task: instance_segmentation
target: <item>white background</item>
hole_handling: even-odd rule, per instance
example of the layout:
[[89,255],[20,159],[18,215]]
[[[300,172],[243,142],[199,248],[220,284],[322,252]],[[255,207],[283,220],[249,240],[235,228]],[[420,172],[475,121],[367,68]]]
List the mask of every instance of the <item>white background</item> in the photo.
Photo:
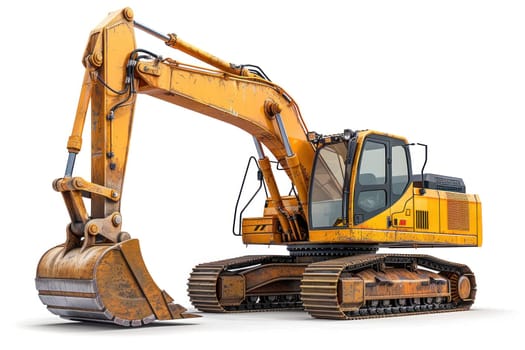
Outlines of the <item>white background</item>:
[[[260,1],[108,1],[28,1],[2,4],[0,27],[2,52],[0,56],[2,121],[0,125],[2,246],[0,255],[2,316],[0,320],[1,342],[57,349],[83,349],[114,346],[129,348],[233,348],[294,347],[448,348],[492,346],[515,348],[521,346],[519,322],[523,322],[523,269],[520,261],[523,244],[523,153],[521,124],[525,106],[525,7],[521,1]],[[347,322],[316,320],[301,312],[225,315],[209,315],[186,321],[161,322],[137,330],[81,324],[60,319],[48,312],[38,298],[33,281],[38,260],[47,249],[64,241],[68,216],[60,195],[51,189],[51,180],[63,176],[67,154],[65,146],[72,126],[83,73],[81,58],[90,31],[111,11],[131,5],[138,20],[162,33],[174,32],[187,41],[230,62],[256,64],[296,99],[309,129],[328,134],[350,129],[375,129],[405,136],[411,141],[429,144],[428,171],[464,178],[469,193],[478,193],[483,201],[484,242],[482,248],[417,250],[471,266],[478,279],[478,296],[471,312]],[[259,252],[270,254],[284,253],[278,248],[243,246],[240,239],[231,234],[233,209],[248,156],[255,154],[250,136],[233,127],[143,95],[138,98],[131,150],[122,207],[124,229],[140,240],[144,259],[154,280],[180,304],[190,308],[185,285],[192,267],[198,263]],[[185,62],[185,56],[166,47],[162,42],[137,34],[138,46]],[[89,143],[79,157],[75,174],[89,179]],[[262,214],[259,200],[253,214]]]

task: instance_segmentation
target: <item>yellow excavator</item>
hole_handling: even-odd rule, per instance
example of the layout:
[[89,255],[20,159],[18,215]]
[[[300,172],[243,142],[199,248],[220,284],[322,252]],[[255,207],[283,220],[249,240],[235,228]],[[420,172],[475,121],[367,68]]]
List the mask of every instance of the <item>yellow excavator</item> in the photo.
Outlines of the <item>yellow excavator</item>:
[[[239,232],[233,232],[247,245],[285,245],[289,255],[250,255],[199,264],[188,274],[187,289],[191,304],[202,312],[233,312],[300,309],[317,318],[334,319],[355,319],[467,310],[474,302],[476,291],[475,276],[468,266],[427,255],[378,253],[378,248],[451,247],[476,247],[482,245],[482,214],[480,196],[467,193],[463,179],[412,170],[410,151],[413,147],[427,147],[421,144],[411,144],[403,137],[377,131],[343,129],[341,133],[321,134],[308,130],[295,101],[284,89],[272,82],[258,66],[231,64],[187,43],[174,34],[164,35],[134,20],[133,9],[124,8],[109,14],[90,34],[82,60],[85,72],[72,132],[67,144],[69,155],[64,176],[53,181],[53,188],[62,194],[71,220],[67,226],[65,242],[46,251],[38,263],[35,280],[39,298],[50,312],[66,319],[109,323],[136,327],[155,321],[200,316],[188,312],[155,284],[144,263],[138,241],[122,230],[121,199],[136,98],[142,93],[231,124],[251,134],[255,145],[258,180],[267,193],[262,216],[239,218]],[[135,28],[148,33],[166,44],[205,63],[206,67],[186,64],[136,47]],[[73,176],[75,160],[81,149],[83,131],[89,109],[91,116],[91,180]],[[275,175],[275,170],[283,170],[293,185],[283,195]],[[273,161],[264,153],[270,151]],[[84,202],[90,201],[90,211]]]

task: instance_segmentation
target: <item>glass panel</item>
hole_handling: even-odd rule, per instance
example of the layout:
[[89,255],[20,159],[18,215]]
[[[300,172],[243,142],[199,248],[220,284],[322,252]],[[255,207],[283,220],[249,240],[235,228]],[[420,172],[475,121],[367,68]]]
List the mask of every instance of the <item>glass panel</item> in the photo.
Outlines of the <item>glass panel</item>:
[[330,227],[334,225],[338,218],[342,217],[342,203],[343,185],[345,170],[345,162],[347,151],[347,147],[345,143],[338,143],[325,146],[319,150],[313,173],[312,186],[310,197],[310,205],[311,223],[312,227]]
[[388,171],[387,162],[388,148],[389,144],[388,140],[382,138],[378,140],[367,139],[362,147],[357,182],[355,190],[354,203],[354,223],[359,224],[371,218],[383,210],[387,208],[390,196],[389,193],[390,182],[387,178]]
[[393,201],[399,198],[404,191],[409,181],[409,176],[407,156],[405,147],[401,145],[397,145],[392,147],[392,187]]
[[370,141],[366,141],[363,149],[358,181],[360,185],[380,185],[386,183],[386,146],[381,143]]
[[357,204],[360,209],[366,213],[369,213],[386,206],[386,192],[383,190],[375,190],[371,191],[363,191],[359,193]]

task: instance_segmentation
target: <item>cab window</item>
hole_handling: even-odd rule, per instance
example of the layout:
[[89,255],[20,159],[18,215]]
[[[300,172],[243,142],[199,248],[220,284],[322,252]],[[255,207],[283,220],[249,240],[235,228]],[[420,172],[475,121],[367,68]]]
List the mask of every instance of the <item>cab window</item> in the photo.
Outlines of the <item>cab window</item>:
[[387,173],[386,168],[387,151],[386,144],[369,140],[367,140],[364,145],[362,153],[358,176],[358,188],[355,212],[361,213],[365,218],[363,220],[384,209],[387,205],[387,190],[386,186]]
[[405,191],[409,183],[409,178],[408,155],[407,150],[405,146],[400,144],[392,147],[392,203],[394,203]]
[[345,161],[347,153],[347,147],[345,143],[338,143],[324,146],[318,152],[313,171],[310,198],[310,220],[312,228],[332,227],[342,215],[342,205],[343,185],[345,174]]

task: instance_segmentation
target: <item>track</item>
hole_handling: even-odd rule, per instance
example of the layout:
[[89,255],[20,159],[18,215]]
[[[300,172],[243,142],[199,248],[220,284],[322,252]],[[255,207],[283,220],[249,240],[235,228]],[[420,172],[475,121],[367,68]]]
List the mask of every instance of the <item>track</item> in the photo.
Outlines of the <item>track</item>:
[[[323,261],[309,265],[304,274],[301,287],[301,296],[305,310],[314,317],[328,319],[359,319],[433,313],[468,310],[474,302],[475,292],[475,277],[467,266],[453,263],[425,255],[380,255],[370,254]],[[338,283],[340,275],[344,272],[349,272],[382,266],[402,265],[409,266],[414,264],[439,271],[451,281],[451,300],[446,302],[437,299],[415,298],[411,300],[372,300],[358,310],[346,312],[340,307],[338,292]],[[457,283],[458,279],[451,276],[468,276],[470,282],[471,290],[468,300],[462,300],[459,296]]]
[[298,289],[293,293],[288,294],[278,293],[273,295],[269,294],[261,295],[248,295],[244,301],[237,306],[226,306],[221,303],[217,294],[217,286],[222,272],[233,270],[249,269],[250,267],[268,264],[289,264],[294,262],[294,258],[286,256],[260,255],[246,256],[201,264],[194,267],[188,282],[188,294],[193,305],[201,311],[214,313],[237,312],[289,310],[293,310],[302,309]]
[[[467,266],[443,260],[427,255],[377,254],[361,254],[336,258],[326,258],[321,261],[306,263],[297,261],[297,256],[247,256],[201,264],[195,267],[189,278],[188,291],[192,303],[199,311],[221,313],[289,310],[306,310],[312,317],[326,319],[360,319],[434,313],[468,310],[474,302],[476,289],[475,277]],[[437,271],[440,280],[448,280],[447,297],[381,298],[367,300],[357,308],[349,310],[341,304],[340,286],[342,276],[355,276],[364,270],[396,269],[400,271],[421,270],[430,270]],[[281,269],[293,266],[300,269],[300,282],[295,289],[282,290],[275,294],[261,293],[247,293],[245,298],[237,305],[222,305],[218,287],[221,276],[235,274],[241,275],[245,272],[267,264],[278,265]],[[297,270],[294,277],[290,272],[290,279],[297,276]],[[469,286],[465,292],[465,285]]]

